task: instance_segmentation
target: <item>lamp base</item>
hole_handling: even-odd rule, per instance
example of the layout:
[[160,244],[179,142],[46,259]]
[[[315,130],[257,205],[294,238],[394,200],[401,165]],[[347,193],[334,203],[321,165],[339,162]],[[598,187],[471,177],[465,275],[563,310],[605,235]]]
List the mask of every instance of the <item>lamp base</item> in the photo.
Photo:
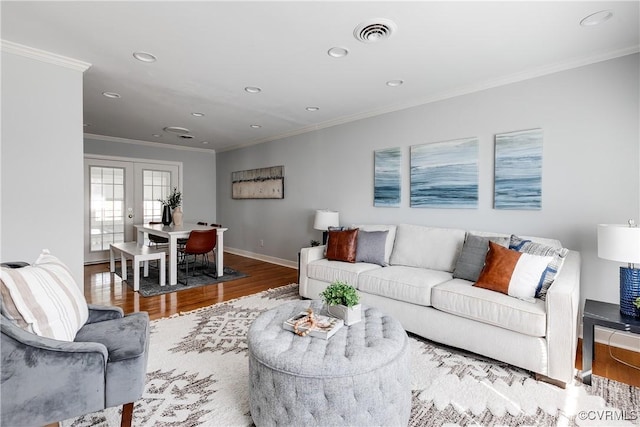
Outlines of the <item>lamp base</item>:
[[625,315],[635,317],[640,317],[640,310],[634,304],[635,300],[640,296],[640,269],[634,269],[626,267],[620,267],[620,312]]

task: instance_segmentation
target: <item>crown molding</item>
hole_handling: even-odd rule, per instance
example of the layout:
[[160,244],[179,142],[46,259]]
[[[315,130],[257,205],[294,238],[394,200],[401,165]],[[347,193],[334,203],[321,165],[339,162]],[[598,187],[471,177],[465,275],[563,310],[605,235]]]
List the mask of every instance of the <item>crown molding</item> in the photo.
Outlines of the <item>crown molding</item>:
[[537,68],[468,86],[457,88],[453,90],[439,93],[408,103],[399,104],[379,109],[347,116],[287,132],[274,136],[256,140],[241,144],[219,149],[218,152],[224,152],[278,140],[318,130],[390,113],[420,106],[485,90],[532,79],[613,59],[633,54],[640,52],[640,44],[630,47],[580,58],[573,58],[569,60]]
[[135,140],[124,138],[93,134],[85,133],[83,138],[108,142],[114,142],[144,146],[158,148],[163,148],[184,151],[190,151],[213,154],[217,153],[215,149],[206,149],[194,147],[188,147],[172,144],[147,141]]
[[43,62],[48,63],[82,72],[86,71],[92,65],[86,62],[34,48],[9,41],[5,40],[0,40],[0,51],[18,55]]

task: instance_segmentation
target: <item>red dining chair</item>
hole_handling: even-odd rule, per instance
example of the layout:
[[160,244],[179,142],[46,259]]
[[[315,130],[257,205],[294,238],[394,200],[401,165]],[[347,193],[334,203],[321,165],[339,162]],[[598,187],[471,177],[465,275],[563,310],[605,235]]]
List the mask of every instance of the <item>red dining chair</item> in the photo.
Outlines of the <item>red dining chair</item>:
[[209,269],[210,262],[208,254],[209,252],[213,251],[217,243],[217,230],[214,228],[209,230],[195,230],[191,231],[184,247],[178,249],[182,262],[186,267],[185,278],[184,285],[188,285],[189,270],[189,266],[191,263],[191,256],[193,260],[193,267],[194,275],[197,268],[197,260],[198,256],[202,256],[203,275],[212,275],[206,271]]

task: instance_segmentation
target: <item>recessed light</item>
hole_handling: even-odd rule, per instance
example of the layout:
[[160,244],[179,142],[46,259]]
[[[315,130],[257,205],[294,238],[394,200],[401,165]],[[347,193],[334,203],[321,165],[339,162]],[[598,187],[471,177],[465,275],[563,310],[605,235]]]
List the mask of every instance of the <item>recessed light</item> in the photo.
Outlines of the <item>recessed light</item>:
[[178,136],[179,138],[184,139],[191,139],[195,138],[191,135],[187,134],[182,134]]
[[192,112],[191,115],[195,117],[201,117],[205,116],[205,114],[200,112]]
[[117,99],[117,98],[121,98],[121,95],[117,93],[113,92],[103,92],[102,95],[108,98]]
[[262,126],[257,124],[253,124],[249,126],[254,129],[258,129],[262,127]]
[[175,126],[169,126],[162,129],[165,130],[163,131],[180,135],[187,134],[191,131],[187,128]]
[[593,26],[601,24],[613,17],[613,12],[610,10],[602,10],[587,16],[580,21],[580,26]]
[[203,141],[200,143],[205,144],[209,144],[209,142],[207,141]]
[[336,58],[340,58],[345,56],[349,53],[348,49],[341,47],[334,47],[330,49],[327,52],[329,56]]
[[401,86],[404,82],[403,80],[397,79],[395,80],[390,80],[386,82],[386,85],[390,87],[396,87]]
[[321,108],[317,107],[311,106],[310,107],[306,107],[306,111],[313,112],[315,112],[319,110]]
[[147,52],[143,52],[141,51],[139,52],[134,52],[133,54],[134,58],[140,61],[150,63],[154,62],[158,59],[152,54]]
[[84,122],[83,127],[89,127],[92,125],[89,123],[85,123]]
[[159,134],[152,134],[153,137],[157,138],[161,138],[162,136]]
[[245,87],[244,90],[249,93],[256,94],[254,93],[259,93],[263,90],[262,89],[258,87],[254,87],[248,86],[249,87]]

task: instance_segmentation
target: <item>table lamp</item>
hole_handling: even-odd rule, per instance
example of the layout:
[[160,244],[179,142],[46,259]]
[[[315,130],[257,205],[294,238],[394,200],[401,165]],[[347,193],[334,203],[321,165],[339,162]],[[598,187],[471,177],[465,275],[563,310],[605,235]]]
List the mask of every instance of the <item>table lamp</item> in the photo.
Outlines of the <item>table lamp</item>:
[[337,211],[333,211],[326,209],[321,210],[316,210],[313,228],[317,230],[323,231],[323,244],[326,244],[328,236],[328,227],[335,227],[339,226],[339,214]]
[[597,233],[598,251],[598,257],[606,259],[621,262],[628,263],[628,267],[620,267],[620,312],[625,315],[637,317],[639,312],[634,305],[634,301],[640,296],[640,269],[635,268],[634,264],[640,264],[640,228],[638,228],[633,220],[629,220],[629,225],[619,224],[599,224]]

